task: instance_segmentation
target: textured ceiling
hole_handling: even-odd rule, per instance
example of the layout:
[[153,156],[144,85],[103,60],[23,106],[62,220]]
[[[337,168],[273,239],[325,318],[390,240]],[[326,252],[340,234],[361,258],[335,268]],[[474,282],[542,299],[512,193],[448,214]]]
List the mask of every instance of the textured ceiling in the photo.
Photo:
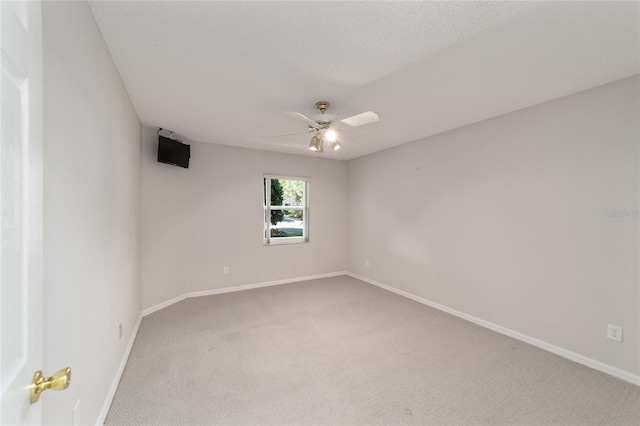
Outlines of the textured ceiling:
[[[526,107],[640,73],[640,2],[185,2],[90,1],[91,7],[143,125],[170,129],[189,140],[347,160]],[[379,122],[342,133],[343,150],[315,154],[307,150],[310,135],[275,137],[268,136],[307,130],[304,123],[284,114],[294,110],[311,117],[316,113],[314,105],[317,100],[331,101],[330,113],[342,119],[371,109],[381,117]]]

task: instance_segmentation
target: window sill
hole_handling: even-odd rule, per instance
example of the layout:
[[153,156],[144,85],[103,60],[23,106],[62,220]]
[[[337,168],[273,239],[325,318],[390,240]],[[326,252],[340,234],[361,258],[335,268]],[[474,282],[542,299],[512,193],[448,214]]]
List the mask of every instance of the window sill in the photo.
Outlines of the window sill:
[[300,244],[304,244],[309,242],[302,237],[280,237],[278,238],[273,238],[268,242],[263,242],[263,246],[276,246],[283,245]]

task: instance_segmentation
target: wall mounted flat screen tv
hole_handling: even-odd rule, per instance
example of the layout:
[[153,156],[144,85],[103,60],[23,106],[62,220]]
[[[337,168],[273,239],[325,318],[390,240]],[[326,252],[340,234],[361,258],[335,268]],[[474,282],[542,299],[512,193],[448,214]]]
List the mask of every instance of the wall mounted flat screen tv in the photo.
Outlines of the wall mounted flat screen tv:
[[190,145],[184,144],[178,141],[159,135],[158,146],[158,162],[169,164],[185,168],[189,168],[190,150]]

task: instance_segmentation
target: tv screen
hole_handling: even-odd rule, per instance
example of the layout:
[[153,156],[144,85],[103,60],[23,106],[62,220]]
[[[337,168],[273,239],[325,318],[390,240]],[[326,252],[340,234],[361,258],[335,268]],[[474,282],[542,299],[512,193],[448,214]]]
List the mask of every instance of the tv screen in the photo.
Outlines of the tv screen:
[[190,150],[190,145],[184,144],[178,141],[168,138],[159,135],[158,150],[158,162],[169,164],[185,168],[189,168]]

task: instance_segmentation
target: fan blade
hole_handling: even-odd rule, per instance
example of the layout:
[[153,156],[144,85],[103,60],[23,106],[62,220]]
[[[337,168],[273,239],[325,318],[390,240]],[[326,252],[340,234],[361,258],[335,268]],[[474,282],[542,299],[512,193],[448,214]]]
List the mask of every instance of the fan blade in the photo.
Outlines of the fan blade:
[[379,118],[377,114],[371,111],[368,111],[342,120],[340,122],[345,124],[351,127],[355,127],[364,125],[372,123],[379,121]]
[[285,134],[273,135],[267,136],[267,138],[271,138],[282,137],[298,135],[303,134],[308,134],[313,132],[316,130],[310,129],[309,130],[301,132],[289,133]]
[[294,112],[288,112],[287,115],[297,118],[306,122],[307,125],[314,128],[315,129],[319,129],[320,125],[316,122],[300,113]]

